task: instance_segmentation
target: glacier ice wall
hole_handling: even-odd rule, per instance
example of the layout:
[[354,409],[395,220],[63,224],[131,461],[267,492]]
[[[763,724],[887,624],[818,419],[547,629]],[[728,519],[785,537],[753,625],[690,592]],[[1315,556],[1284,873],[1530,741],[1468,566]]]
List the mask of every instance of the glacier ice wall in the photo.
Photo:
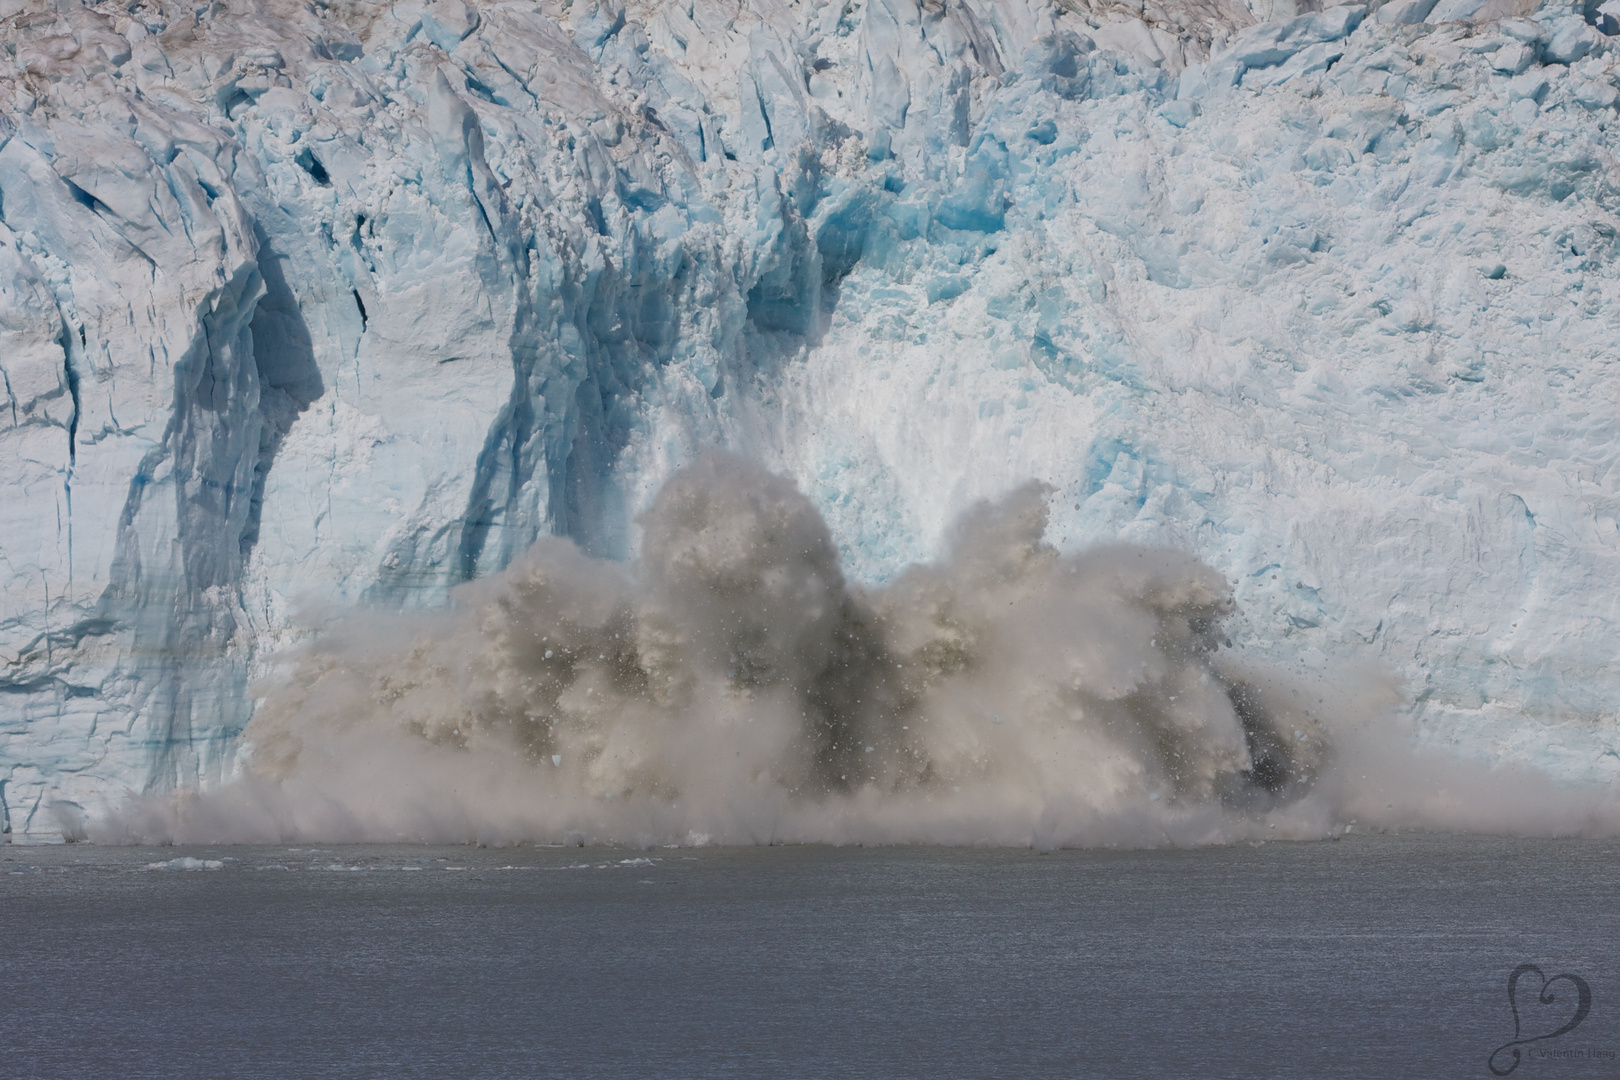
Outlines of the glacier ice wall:
[[1055,489],[1049,538],[1067,551],[1113,539],[1190,551],[1233,583],[1240,646],[1288,663],[1374,662],[1402,677],[1421,737],[1480,758],[1536,762],[1567,778],[1612,778],[1620,765],[1614,581],[1620,550],[1616,488],[1616,64],[1605,10],[1529,0],[1397,0],[1372,9],[1281,0],[1107,3],[1102,0],[680,0],[116,3],[0,3],[0,457],[11,472],[0,517],[0,811],[14,834],[52,834],[100,800],[214,783],[232,771],[257,665],[324,610],[435,607],[453,585],[501,569],[544,534],[570,535],[590,554],[624,556],[638,544],[635,519],[665,477],[706,445],[729,445],[794,478],[820,507],[852,572],[875,582],[936,553],[955,513],[1034,478]]

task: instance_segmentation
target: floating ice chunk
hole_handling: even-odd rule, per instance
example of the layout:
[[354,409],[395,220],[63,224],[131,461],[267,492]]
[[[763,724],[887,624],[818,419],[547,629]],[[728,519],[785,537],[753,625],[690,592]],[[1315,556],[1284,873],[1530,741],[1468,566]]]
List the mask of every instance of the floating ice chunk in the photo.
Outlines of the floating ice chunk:
[[224,865],[222,860],[202,859],[182,856],[167,861],[147,863],[146,870],[170,870],[189,871],[212,870],[222,869]]

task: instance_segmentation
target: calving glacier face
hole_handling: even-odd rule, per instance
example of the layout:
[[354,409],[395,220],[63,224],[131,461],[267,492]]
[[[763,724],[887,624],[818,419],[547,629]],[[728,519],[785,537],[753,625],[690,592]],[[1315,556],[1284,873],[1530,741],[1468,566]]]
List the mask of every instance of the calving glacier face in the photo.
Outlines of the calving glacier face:
[[955,514],[1034,478],[1053,488],[1048,539],[1066,551],[1114,539],[1189,551],[1234,584],[1233,642],[1257,657],[1307,666],[1365,664],[1400,676],[1425,736],[1479,757],[1537,762],[1568,778],[1610,777],[1616,748],[1615,241],[1615,65],[1605,12],[1555,4],[1409,0],[1300,13],[1283,4],[886,0],[840,3],[401,3],[39,4],[0,0],[0,444],[11,472],[0,534],[0,791],[13,834],[57,833],[111,798],[215,783],[232,772],[264,657],[350,606],[436,607],[455,584],[499,571],[543,534],[568,535],[591,555],[628,556],[639,544],[635,515],[700,447],[725,444],[795,479],[827,519],[847,568],[874,583],[938,553]]

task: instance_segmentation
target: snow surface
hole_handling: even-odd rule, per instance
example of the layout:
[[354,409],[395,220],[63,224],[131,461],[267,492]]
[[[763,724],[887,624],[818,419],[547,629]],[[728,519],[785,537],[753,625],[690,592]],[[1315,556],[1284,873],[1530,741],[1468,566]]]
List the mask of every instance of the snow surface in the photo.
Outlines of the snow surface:
[[1533,762],[1571,780],[1620,777],[1617,481],[1617,63],[1609,12],[1527,0],[1397,0],[1374,9],[1223,0],[1003,0],[384,2],[0,3],[0,457],[9,472],[0,524],[0,815],[16,836],[72,833],[85,811],[122,794],[210,785],[230,774],[259,664],[316,617],[357,604],[436,607],[452,585],[500,569],[544,533],[568,534],[590,553],[625,555],[638,543],[634,519],[671,472],[705,445],[730,445],[793,477],[820,506],[854,576],[876,582],[934,554],[957,512],[1033,477],[1055,487],[1050,538],[1068,551],[1113,538],[1191,551],[1235,583],[1234,642],[1260,655],[1308,667],[1363,665],[1398,675],[1424,738],[1479,758]]

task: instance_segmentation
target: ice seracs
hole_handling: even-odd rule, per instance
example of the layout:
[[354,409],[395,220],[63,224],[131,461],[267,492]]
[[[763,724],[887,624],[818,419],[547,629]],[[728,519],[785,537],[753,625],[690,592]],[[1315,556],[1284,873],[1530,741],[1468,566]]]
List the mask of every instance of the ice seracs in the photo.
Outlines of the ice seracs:
[[58,835],[107,798],[215,783],[233,770],[257,664],[325,614],[359,604],[437,606],[452,585],[502,568],[543,534],[566,533],[594,554],[625,555],[637,545],[633,516],[698,447],[723,443],[789,474],[818,502],[853,573],[877,581],[938,552],[946,523],[967,504],[1037,478],[1055,489],[1051,539],[1068,549],[1111,538],[1181,547],[1235,582],[1238,645],[1308,664],[1373,661],[1400,676],[1423,733],[1473,755],[1535,761],[1570,777],[1611,776],[1616,746],[1615,239],[1615,21],[1602,7],[1474,0],[1356,5],[867,0],[863,2],[399,3],[0,3],[0,451],[9,473],[0,528],[0,800],[14,836]]

